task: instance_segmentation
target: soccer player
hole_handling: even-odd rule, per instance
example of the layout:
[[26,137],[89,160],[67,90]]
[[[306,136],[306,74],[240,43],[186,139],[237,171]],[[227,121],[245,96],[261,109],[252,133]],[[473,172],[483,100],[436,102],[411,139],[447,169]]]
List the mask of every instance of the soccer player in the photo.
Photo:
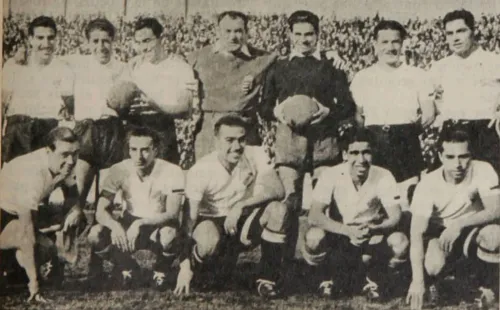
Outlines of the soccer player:
[[[275,162],[286,192],[286,203],[289,210],[293,211],[294,219],[289,235],[287,257],[292,258],[295,252],[295,246],[298,234],[298,221],[304,176],[305,172],[312,172],[315,179],[323,168],[340,162],[339,150],[337,145],[338,127],[339,122],[354,116],[355,106],[350,93],[346,75],[343,71],[336,69],[322,52],[318,49],[319,19],[316,15],[308,11],[297,11],[290,16],[288,20],[292,50],[287,58],[278,60],[269,70],[266,77],[262,98],[262,116],[267,120],[277,119],[275,151]],[[319,107],[310,124],[303,130],[295,130],[286,120],[286,116],[282,113],[283,102],[295,95],[305,95],[310,97],[318,103]]]
[[376,151],[373,158],[374,164],[386,168],[394,174],[397,182],[401,184],[402,194],[406,192],[408,185],[415,184],[423,168],[423,161],[419,138],[422,128],[429,126],[435,119],[435,110],[433,98],[434,90],[430,77],[421,69],[404,64],[401,54],[403,42],[407,35],[405,28],[398,22],[391,20],[383,20],[374,29],[374,45],[377,61],[374,65],[362,70],[356,74],[351,84],[351,90],[357,106],[357,121],[371,130],[376,136]]
[[442,92],[442,101],[438,106],[441,115],[438,124],[442,123],[444,127],[458,128],[468,132],[472,138],[471,151],[473,156],[479,160],[488,161],[495,169],[500,174],[500,138],[495,129],[493,117],[498,109],[500,104],[498,100],[500,93],[500,56],[482,49],[475,39],[474,16],[469,11],[459,10],[447,13],[443,19],[447,43],[453,54],[433,64],[431,71],[436,89]]
[[39,16],[30,22],[28,29],[29,43],[31,47],[31,53],[26,66],[10,66],[3,72],[2,111],[6,116],[5,133],[2,140],[2,162],[7,162],[17,156],[28,153],[43,146],[44,137],[52,129],[58,125],[59,121],[67,121],[73,119],[74,109],[74,94],[73,90],[74,76],[67,64],[53,57],[55,47],[57,32],[56,24],[52,18],[44,16]]
[[319,286],[320,294],[327,297],[337,294],[344,288],[349,289],[349,281],[359,270],[365,270],[366,284],[362,289],[369,299],[379,299],[383,293],[379,289],[380,281],[385,280],[382,276],[387,273],[389,267],[394,268],[405,261],[409,242],[407,237],[396,229],[401,217],[400,196],[395,179],[388,170],[372,164],[373,144],[373,134],[366,129],[360,129],[346,133],[345,144],[342,152],[345,162],[326,169],[320,177],[312,194],[313,200],[308,219],[311,226],[306,233],[302,251],[304,258],[309,265],[317,266],[324,280]]
[[131,125],[147,126],[157,131],[160,135],[160,143],[158,153],[158,157],[178,165],[180,159],[175,128],[174,117],[184,116],[190,109],[194,94],[197,90],[198,83],[195,79],[193,69],[181,57],[166,53],[163,49],[161,41],[163,28],[155,18],[145,18],[140,20],[135,24],[134,33],[135,47],[139,55],[129,62],[132,79],[144,94],[139,104],[132,107],[126,118]]
[[252,47],[247,43],[248,35],[248,18],[245,14],[235,11],[227,11],[220,14],[217,19],[218,29],[218,40],[215,44],[204,47],[188,56],[188,61],[193,67],[201,83],[201,108],[203,117],[200,129],[195,138],[195,156],[197,161],[214,150],[213,127],[219,118],[230,113],[235,113],[247,119],[250,124],[248,135],[248,144],[257,146],[261,142],[258,133],[257,111],[259,95],[264,72],[272,62],[276,59],[276,55],[269,55],[265,52]]
[[410,238],[411,242],[410,255],[413,275],[407,299],[413,309],[422,309],[425,286],[429,287],[431,302],[438,303],[438,280],[445,266],[454,266],[458,259],[463,256],[481,261],[478,279],[482,281],[481,296],[478,301],[482,303],[490,301],[494,295],[491,289],[498,283],[498,271],[500,239],[500,226],[497,222],[500,218],[500,193],[498,177],[491,165],[486,162],[472,159],[470,138],[466,132],[457,130],[442,130],[439,156],[442,163],[441,167],[425,176],[417,186],[411,207],[412,217]]
[[226,264],[235,264],[237,256],[241,251],[260,244],[262,253],[260,273],[256,282],[259,295],[270,298],[277,297],[280,292],[278,281],[282,272],[282,265],[287,217],[287,207],[279,201],[284,198],[284,191],[280,180],[263,149],[256,146],[246,146],[247,124],[240,116],[227,115],[220,118],[214,126],[216,150],[202,158],[190,169],[187,176],[186,195],[189,200],[189,208],[186,213],[188,231],[195,243],[192,252],[193,267],[195,271],[204,263],[216,258],[227,258]]
[[[156,253],[157,260],[153,268],[153,274],[151,280],[158,289],[163,289],[165,284],[165,273],[175,259],[180,248],[180,228],[179,216],[183,200],[184,184],[184,174],[180,167],[161,159],[157,158],[159,141],[155,132],[147,128],[136,128],[129,132],[128,141],[130,158],[114,165],[110,168],[109,175],[104,181],[98,202],[96,214],[97,225],[91,228],[88,238],[91,245],[91,256],[89,268],[89,280],[98,281],[103,272],[103,259],[111,260],[115,267],[116,274],[114,275],[121,285],[127,286],[136,281],[140,273],[137,264],[130,255],[138,249],[149,249]],[[122,213],[118,218],[113,217],[114,197],[121,190],[124,201]]]
[[65,201],[60,212],[66,215],[63,223],[59,223],[57,229],[66,232],[75,228],[82,222],[82,212],[77,203],[78,194],[73,171],[78,156],[79,146],[78,138],[68,127],[58,127],[49,132],[46,147],[15,158],[4,166],[0,173],[0,185],[2,192],[0,199],[1,218],[0,231],[0,249],[5,250],[15,249],[17,262],[25,270],[29,280],[28,286],[30,295],[28,300],[45,301],[39,290],[39,277],[40,271],[38,266],[52,260],[54,269],[58,267],[57,254],[53,241],[41,233],[41,221],[46,220],[41,213],[49,206],[40,205],[52,193],[54,189],[60,187],[65,195]]

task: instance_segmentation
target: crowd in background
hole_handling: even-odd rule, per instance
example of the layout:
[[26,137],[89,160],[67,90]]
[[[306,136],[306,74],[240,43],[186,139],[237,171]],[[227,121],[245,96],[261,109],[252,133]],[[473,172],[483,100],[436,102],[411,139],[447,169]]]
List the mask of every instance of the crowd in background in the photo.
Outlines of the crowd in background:
[[[322,49],[336,49],[346,63],[346,68],[350,76],[375,61],[371,42],[374,26],[382,19],[377,15],[370,18],[345,20],[323,17],[321,23],[320,43]],[[165,27],[162,40],[165,49],[170,52],[185,55],[206,45],[213,43],[216,39],[215,19],[199,15],[193,15],[188,18],[161,15],[157,17]],[[433,62],[447,56],[450,52],[445,42],[442,22],[438,19],[422,20],[415,18],[404,23],[410,36],[404,42],[405,57],[408,64],[428,69]],[[287,33],[286,15],[252,15],[249,22],[249,42],[255,47],[269,51],[276,51],[285,56],[290,49]],[[88,22],[97,16],[78,16],[70,20],[62,17],[56,17],[59,33],[57,55],[86,54],[83,30]],[[3,60],[12,57],[20,45],[24,42],[27,35],[27,26],[32,16],[14,15],[4,19]],[[483,49],[500,54],[500,14],[495,15],[489,14],[477,18],[476,36]],[[111,20],[118,29],[116,41],[114,47],[115,56],[123,61],[127,61],[136,55],[133,46],[133,29],[134,21],[127,21],[120,18]]]

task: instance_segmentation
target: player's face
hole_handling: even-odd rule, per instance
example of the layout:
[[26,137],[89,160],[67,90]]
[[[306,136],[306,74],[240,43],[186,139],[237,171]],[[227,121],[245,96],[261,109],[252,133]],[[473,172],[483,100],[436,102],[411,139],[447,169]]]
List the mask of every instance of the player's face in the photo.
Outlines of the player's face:
[[55,49],[56,33],[52,28],[46,27],[37,27],[33,29],[33,34],[30,38],[30,44],[32,47],[32,51],[37,55],[38,59],[48,61],[46,60],[50,60]]
[[157,154],[157,151],[154,145],[152,137],[131,136],[129,140],[129,154],[135,166],[138,170],[143,170],[148,168],[152,165]]
[[89,38],[88,43],[92,54],[98,62],[102,64],[106,64],[110,61],[112,53],[112,39],[110,35],[105,31],[98,29],[96,29],[89,33]]
[[149,61],[152,61],[158,57],[160,52],[161,52],[161,48],[160,39],[155,36],[151,28],[144,28],[135,32],[134,36],[136,48],[136,52],[142,56]]
[[469,52],[472,48],[474,44],[473,32],[465,23],[464,19],[459,19],[448,22],[445,27],[446,39],[449,46],[453,53],[459,55],[463,55]]
[[344,151],[344,158],[351,167],[351,175],[356,178],[366,178],[370,169],[372,161],[372,150],[370,144],[367,142],[354,142],[349,145],[347,151]]
[[402,45],[402,40],[399,32],[395,30],[389,29],[378,31],[378,36],[375,45],[375,50],[379,61],[391,65],[395,64],[399,62],[401,53]]
[[448,179],[454,180],[456,183],[461,182],[464,178],[467,172],[471,159],[471,154],[469,148],[468,142],[443,142],[443,151],[439,155],[441,162],[442,162],[445,175]]
[[246,44],[247,34],[245,27],[244,21],[240,18],[234,19],[226,15],[219,23],[219,41],[224,49],[229,52],[237,51],[242,45]]
[[300,53],[307,54],[313,53],[317,47],[318,36],[316,33],[312,24],[304,22],[305,23],[298,23],[294,24],[291,34],[291,39],[294,50]]
[[69,175],[75,166],[78,158],[78,154],[80,149],[80,146],[78,142],[74,142],[56,141],[54,150],[48,149],[49,159],[49,165],[51,172],[57,174],[61,174],[65,176]]
[[216,138],[217,147],[219,154],[220,158],[224,159],[227,163],[232,164],[236,164],[240,159],[243,153],[246,143],[246,129],[239,126],[230,126],[222,125]]

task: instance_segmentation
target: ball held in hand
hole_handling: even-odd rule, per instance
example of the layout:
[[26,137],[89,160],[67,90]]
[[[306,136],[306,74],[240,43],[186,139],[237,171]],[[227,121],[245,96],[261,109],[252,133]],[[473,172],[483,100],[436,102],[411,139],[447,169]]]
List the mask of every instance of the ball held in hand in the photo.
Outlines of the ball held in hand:
[[283,119],[293,128],[302,128],[310,124],[314,117],[314,115],[319,109],[318,103],[312,98],[308,96],[304,95],[295,95],[284,100],[280,105],[283,105],[282,109]]

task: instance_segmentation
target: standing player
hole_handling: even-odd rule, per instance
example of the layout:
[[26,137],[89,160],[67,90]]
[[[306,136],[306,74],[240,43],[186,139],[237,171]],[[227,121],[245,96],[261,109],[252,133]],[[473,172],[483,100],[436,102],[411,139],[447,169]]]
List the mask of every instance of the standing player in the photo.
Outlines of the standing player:
[[6,116],[5,130],[2,141],[2,162],[7,162],[13,158],[44,146],[43,143],[45,135],[52,129],[57,126],[59,121],[72,120],[74,112],[74,95],[73,91],[74,77],[69,67],[63,62],[53,57],[55,47],[57,32],[56,24],[52,18],[44,16],[40,16],[31,21],[28,28],[29,43],[31,47],[31,53],[26,66],[8,66],[9,70],[3,72],[2,111]]
[[400,195],[393,175],[387,169],[372,165],[373,139],[372,133],[365,129],[360,129],[347,135],[343,152],[344,163],[325,169],[320,177],[312,194],[313,200],[308,220],[311,226],[305,235],[305,242],[302,251],[307,264],[318,267],[324,278],[319,288],[321,294],[328,297],[349,285],[349,280],[363,264],[367,265],[366,276],[366,283],[363,290],[371,300],[380,298],[379,282],[387,271],[387,266],[394,268],[405,260],[408,246],[408,238],[402,233],[396,231],[396,226],[401,218]]
[[[79,225],[83,213],[77,204],[78,192],[73,171],[78,156],[79,146],[78,138],[70,129],[63,127],[58,127],[48,133],[48,146],[25,155],[20,156],[7,163],[0,172],[0,187],[2,191],[0,198],[1,219],[0,230],[0,250],[16,249],[16,259],[20,266],[25,270],[29,280],[28,286],[30,294],[29,300],[44,301],[39,291],[39,277],[40,271],[37,266],[51,260],[55,269],[58,264],[56,250],[53,242],[40,232],[41,221],[45,220],[41,213],[46,206],[38,207],[42,202],[47,199],[54,189],[60,187],[65,195],[65,202],[60,212],[66,215],[64,223],[59,223],[59,229],[67,231]],[[46,257],[48,253],[51,257]]]
[[214,126],[216,145],[216,150],[202,158],[190,169],[187,176],[186,195],[189,200],[188,220],[187,228],[195,243],[192,253],[192,261],[196,270],[197,266],[216,258],[224,257],[231,259],[230,263],[236,264],[237,255],[242,251],[260,243],[262,254],[260,272],[257,282],[258,294],[264,297],[277,297],[280,291],[277,283],[282,272],[282,264],[287,216],[286,206],[279,201],[284,197],[283,187],[264,150],[259,147],[246,146],[247,123],[238,116],[228,115],[220,118]]
[[[288,243],[287,257],[292,258],[295,252],[295,245],[298,234],[298,218],[302,193],[302,186],[305,173],[309,171],[317,178],[322,167],[335,164],[340,161],[337,143],[338,122],[354,116],[355,106],[349,91],[349,87],[345,73],[333,67],[330,61],[317,48],[319,29],[319,17],[308,11],[297,11],[290,16],[288,20],[292,50],[287,58],[278,60],[270,69],[266,77],[263,93],[263,116],[267,119],[277,118],[279,122],[276,129],[275,162],[286,192],[286,203],[289,210],[293,212],[294,224],[292,224]],[[314,115],[310,123],[304,126],[303,130],[297,130],[286,120],[288,116],[283,113],[284,102],[296,95],[305,95],[317,102],[319,109]]]
[[391,171],[402,188],[402,194],[406,193],[408,185],[415,184],[423,168],[423,162],[419,138],[422,128],[428,126],[435,120],[435,109],[433,99],[434,90],[431,81],[423,70],[412,66],[405,65],[401,56],[402,43],[407,35],[403,26],[396,21],[383,20],[374,28],[375,50],[377,57],[377,63],[357,73],[352,81],[351,90],[357,106],[357,116],[358,122],[369,128],[376,136],[376,145],[374,157],[374,163]]
[[250,124],[248,135],[248,143],[252,145],[260,145],[260,138],[258,132],[257,110],[259,93],[263,79],[263,74],[270,64],[275,60],[276,56],[254,48],[248,45],[248,18],[245,14],[235,11],[227,11],[220,14],[217,19],[218,29],[218,41],[213,45],[208,46],[190,55],[188,61],[193,67],[201,83],[201,109],[203,114],[200,129],[196,136],[195,143],[195,156],[197,161],[214,150],[213,127],[219,118],[225,115],[233,113],[247,119]]
[[499,107],[498,99],[500,95],[500,57],[494,53],[485,51],[481,48],[474,38],[474,16],[468,11],[460,10],[447,13],[443,20],[447,43],[454,54],[439,61],[433,65],[431,72],[434,79],[435,87],[443,92],[442,97],[442,102],[438,107],[441,121],[444,127],[458,128],[467,131],[473,139],[471,146],[472,155],[477,159],[487,161],[500,173],[500,138],[495,129],[492,119]]
[[155,18],[145,18],[140,20],[135,24],[134,35],[138,56],[130,61],[130,68],[132,79],[144,94],[139,104],[133,107],[126,119],[133,126],[147,126],[160,133],[160,141],[158,157],[176,164],[180,162],[174,119],[185,114],[191,107],[194,92],[197,88],[197,82],[194,78],[194,74],[192,68],[178,56],[168,54],[163,50],[161,39],[163,28]]
[[[482,282],[481,295],[478,301],[484,303],[490,301],[494,295],[492,289],[498,282],[498,271],[500,239],[500,226],[497,222],[500,218],[500,193],[498,176],[490,164],[477,160],[472,160],[470,139],[466,132],[460,131],[443,130],[439,155],[442,164],[440,168],[425,176],[417,186],[411,208],[412,212],[410,257],[413,275],[407,299],[411,304],[411,309],[422,309],[425,284],[429,287],[431,302],[438,302],[438,285],[436,281],[440,276],[445,266],[452,267],[461,256],[482,260],[479,278]],[[425,281],[425,273],[429,277]]]
[[[140,249],[149,249],[156,253],[158,259],[153,267],[152,281],[159,290],[165,286],[165,273],[175,258],[180,246],[179,216],[183,199],[184,185],[184,173],[179,167],[161,159],[157,158],[159,142],[156,133],[146,128],[139,128],[129,131],[128,140],[130,158],[114,165],[110,168],[109,175],[103,183],[97,207],[96,217],[98,224],[91,228],[88,238],[92,248],[89,269],[89,280],[100,281],[96,277],[103,273],[103,259],[109,259],[115,264],[116,276],[122,285],[128,285],[137,280],[139,270],[136,262],[132,259],[131,254]],[[120,190],[124,198],[123,212],[116,220],[112,214],[114,197]],[[189,261],[181,262],[181,274],[187,263],[189,269]]]

